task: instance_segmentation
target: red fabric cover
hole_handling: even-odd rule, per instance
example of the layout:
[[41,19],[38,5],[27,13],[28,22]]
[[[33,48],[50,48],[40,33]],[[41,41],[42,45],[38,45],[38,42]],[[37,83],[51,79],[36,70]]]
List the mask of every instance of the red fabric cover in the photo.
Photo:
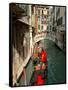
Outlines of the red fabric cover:
[[42,80],[42,75],[38,75],[38,77],[36,83],[38,85],[44,85],[45,84],[45,80],[43,78]]
[[47,62],[47,55],[46,51],[42,51],[41,54],[41,62],[45,62],[43,63]]

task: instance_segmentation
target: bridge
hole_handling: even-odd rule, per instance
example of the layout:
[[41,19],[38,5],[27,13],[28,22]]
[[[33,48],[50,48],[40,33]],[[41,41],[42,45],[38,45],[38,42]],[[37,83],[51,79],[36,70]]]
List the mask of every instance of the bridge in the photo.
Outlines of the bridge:
[[48,31],[42,31],[44,32],[40,32],[35,35],[33,39],[33,45],[39,41],[44,39],[48,39],[53,41],[54,43],[55,39],[55,36],[48,33]]

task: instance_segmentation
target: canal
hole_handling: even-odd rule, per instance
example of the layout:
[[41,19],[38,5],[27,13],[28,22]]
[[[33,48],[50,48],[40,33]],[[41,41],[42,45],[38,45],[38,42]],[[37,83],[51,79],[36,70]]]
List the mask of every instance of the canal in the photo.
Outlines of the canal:
[[[48,85],[53,84],[64,84],[66,81],[66,57],[65,59],[66,56],[64,52],[52,41],[50,40],[45,40],[47,39],[43,40],[40,42],[44,44],[44,47],[47,53],[48,69],[48,73],[46,81],[46,83],[44,84]],[[35,78],[34,75],[33,73],[32,80],[32,82]],[[45,78],[46,78],[46,77],[45,76]]]
[[47,53],[48,57],[47,55],[48,65],[48,83],[46,84],[61,84],[67,82],[65,81],[66,79],[66,60],[65,56],[66,56],[64,52],[59,48],[55,45],[55,43],[49,40],[44,40],[44,45],[46,48]]
[[[66,56],[64,52],[53,42],[50,40],[44,39],[46,40],[42,40],[42,44],[44,41],[44,47],[47,53],[48,68],[48,69],[47,79],[45,85],[56,84],[62,84],[66,83]],[[27,84],[28,86],[33,84],[30,83],[34,82],[32,81],[36,79],[34,76],[35,71],[34,70],[32,63],[32,61],[31,59],[26,69],[27,71],[26,70],[27,74],[26,77],[27,75],[27,80],[29,79],[31,81],[27,81],[29,83]],[[23,82],[22,77],[21,79],[20,77],[19,83],[22,87],[23,83],[22,85]],[[30,73],[32,70],[33,74],[31,75]]]

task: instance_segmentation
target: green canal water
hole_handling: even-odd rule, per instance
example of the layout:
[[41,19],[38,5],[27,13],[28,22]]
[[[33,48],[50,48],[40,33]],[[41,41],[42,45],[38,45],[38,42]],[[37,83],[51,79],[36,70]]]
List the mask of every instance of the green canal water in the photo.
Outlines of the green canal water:
[[47,53],[48,67],[48,77],[47,84],[62,84],[66,82],[66,57],[65,59],[66,56],[64,52],[55,45],[55,43],[49,40],[44,40],[44,46],[46,49]]

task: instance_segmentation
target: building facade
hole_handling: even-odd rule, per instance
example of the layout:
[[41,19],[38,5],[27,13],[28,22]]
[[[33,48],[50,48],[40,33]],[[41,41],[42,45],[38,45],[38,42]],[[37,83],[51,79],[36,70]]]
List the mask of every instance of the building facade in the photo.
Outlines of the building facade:
[[59,48],[63,50],[64,52],[65,50],[65,45],[66,47],[65,42],[65,35],[66,37],[65,31],[66,33],[65,28],[65,17],[66,13],[65,15],[66,10],[65,12],[65,7],[63,7],[57,6],[59,7],[54,6],[50,8],[49,11],[50,14],[49,19],[48,30],[50,33],[49,32],[50,36],[48,36],[52,39],[50,40],[53,40]]

